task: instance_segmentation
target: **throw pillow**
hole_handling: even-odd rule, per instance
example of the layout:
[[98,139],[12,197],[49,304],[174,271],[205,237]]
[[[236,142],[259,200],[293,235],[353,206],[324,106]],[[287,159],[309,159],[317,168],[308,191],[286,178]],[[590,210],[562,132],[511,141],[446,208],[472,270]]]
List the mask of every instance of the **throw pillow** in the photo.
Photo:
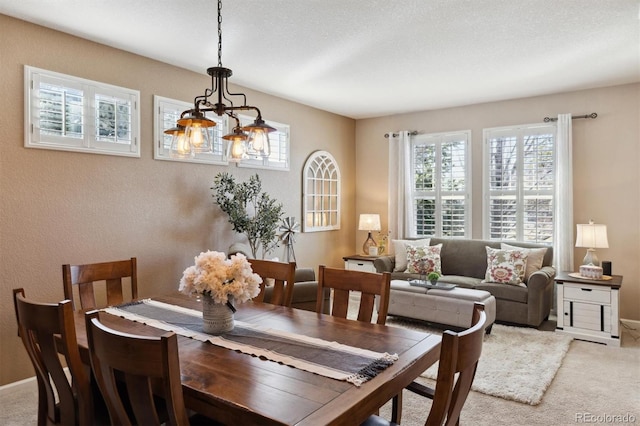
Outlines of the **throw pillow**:
[[505,243],[501,243],[501,249],[506,250],[519,250],[527,255],[525,275],[524,276],[524,283],[528,282],[529,276],[542,268],[542,266],[544,257],[547,251],[547,247],[539,248],[524,248],[510,245]]
[[418,246],[428,246],[430,243],[430,237],[429,239],[413,240],[392,240],[395,256],[395,266],[393,272],[404,272],[407,268],[407,244],[410,244]]
[[485,276],[485,282],[492,282],[516,285],[521,285],[526,268],[526,263],[527,255],[519,250],[506,250],[496,249],[486,246],[487,258],[487,270]]
[[440,244],[433,246],[414,246],[409,244],[407,247],[407,273],[422,274],[428,274],[435,271],[436,272],[441,273],[441,259],[440,255],[442,244]]

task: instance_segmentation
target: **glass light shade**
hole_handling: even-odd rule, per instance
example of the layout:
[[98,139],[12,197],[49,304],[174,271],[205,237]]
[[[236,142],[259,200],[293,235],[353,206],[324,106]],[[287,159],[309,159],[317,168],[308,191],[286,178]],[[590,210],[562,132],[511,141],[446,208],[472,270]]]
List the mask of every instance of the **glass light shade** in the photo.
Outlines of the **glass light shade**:
[[210,138],[209,128],[217,124],[213,121],[208,119],[201,113],[193,113],[181,118],[176,122],[180,125],[185,127],[185,134],[194,151],[199,153],[212,151],[212,144]]
[[243,132],[241,128],[235,127],[232,133],[227,135],[223,136],[223,139],[229,141],[227,145],[227,160],[234,162],[238,162],[243,159],[247,158],[247,150],[246,143],[247,135]]
[[262,158],[266,158],[270,156],[270,144],[268,136],[268,133],[276,131],[276,129],[266,124],[261,118],[257,118],[253,123],[242,128],[243,130],[248,132],[248,142],[247,151],[248,155]]
[[172,138],[170,150],[170,154],[171,158],[182,159],[188,158],[192,158],[194,154],[193,150],[185,134],[185,130],[180,126],[165,130],[164,134],[171,134]]

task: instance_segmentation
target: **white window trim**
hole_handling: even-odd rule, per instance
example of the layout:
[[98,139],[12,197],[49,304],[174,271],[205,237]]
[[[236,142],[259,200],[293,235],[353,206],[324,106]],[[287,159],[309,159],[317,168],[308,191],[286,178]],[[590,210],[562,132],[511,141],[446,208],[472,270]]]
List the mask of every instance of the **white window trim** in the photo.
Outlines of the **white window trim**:
[[[154,96],[154,131],[153,135],[154,145],[154,159],[158,160],[223,165],[229,165],[226,152],[226,142],[220,136],[228,133],[228,119],[226,115],[222,116],[218,116],[212,113],[207,113],[206,117],[216,122],[214,135],[219,135],[212,138],[212,143],[221,147],[221,151],[210,153],[195,153],[194,158],[173,158],[170,154],[170,149],[166,149],[164,145],[165,131],[167,129],[165,124],[164,113],[166,109],[180,113],[193,108],[193,104],[186,102],[155,95]],[[170,127],[174,127],[177,123],[173,123]]]
[[[140,157],[140,91],[120,87],[25,65],[24,70],[24,144],[25,148],[47,149],[119,156]],[[59,80],[64,87],[75,88],[83,90],[84,107],[83,105],[84,129],[82,138],[74,138],[51,135],[41,135],[38,130],[39,124],[39,107],[38,101],[39,87],[35,86],[41,79],[46,81]],[[95,109],[95,95],[117,96],[122,99],[128,99],[131,104],[131,124],[130,129],[131,143],[127,144],[104,142],[97,140],[95,133],[96,114]]]
[[[518,137],[518,145],[517,149],[520,153],[522,149],[521,137],[526,133],[527,136],[549,134],[553,134],[556,138],[557,128],[556,124],[544,123],[529,124],[491,128],[483,129],[483,192],[482,221],[483,239],[487,240],[491,240],[490,220],[490,168],[490,158],[489,139],[501,136],[514,136]],[[517,239],[508,241],[518,242],[523,240],[524,232],[523,226],[522,209],[518,206],[516,224],[516,231]],[[517,205],[522,205],[521,201],[524,196],[522,188],[523,182],[519,174],[517,189],[515,191]],[[523,163],[524,159],[523,155],[518,154],[517,163],[518,170],[523,170]],[[555,196],[554,189],[543,192],[552,197],[553,202],[555,202]],[[555,160],[556,143],[554,138],[554,144],[553,148],[554,152],[554,163],[553,168],[557,167]]]
[[[303,218],[302,222],[303,226],[303,232],[316,232],[340,229],[341,211],[341,173],[337,162],[333,156],[327,151],[315,151],[308,158],[303,168]],[[308,221],[310,215],[328,215],[329,219],[327,225],[321,226],[313,225],[313,220]],[[336,202],[335,211],[328,206],[324,206],[325,196],[334,197]],[[321,183],[322,193],[315,192],[315,188],[318,188],[317,182]],[[330,219],[333,210],[336,216],[336,221],[332,224]],[[314,209],[309,209],[310,204],[319,207]],[[324,192],[328,184],[329,192]],[[310,186],[314,188],[314,192],[309,190]]]
[[[237,167],[246,168],[266,169],[280,171],[290,171],[290,126],[287,124],[280,123],[273,121],[265,120],[266,124],[277,129],[277,131],[283,134],[285,141],[285,157],[284,161],[274,161],[269,158],[260,159],[252,158],[243,159],[236,163]],[[238,117],[242,126],[247,125],[254,122],[255,118],[239,114]],[[273,145],[271,148],[273,154]]]
[[[426,134],[411,137],[411,152],[410,154],[411,162],[410,166],[412,206],[415,206],[415,200],[419,197],[415,189],[413,179],[415,175],[414,146],[427,143],[435,145],[436,149],[436,167],[435,171],[436,181],[434,187],[436,209],[434,215],[436,220],[434,237],[442,237],[442,205],[440,201],[447,191],[443,191],[440,184],[441,170],[442,144],[452,141],[460,140],[462,134],[465,140],[465,187],[464,194],[467,208],[465,218],[464,231],[465,235],[450,238],[471,238],[472,226],[472,183],[471,178],[472,174],[471,151],[471,130],[458,131]],[[413,212],[411,212],[412,219],[409,225],[409,238],[416,238],[427,237],[430,235],[418,234],[416,228],[416,219]]]

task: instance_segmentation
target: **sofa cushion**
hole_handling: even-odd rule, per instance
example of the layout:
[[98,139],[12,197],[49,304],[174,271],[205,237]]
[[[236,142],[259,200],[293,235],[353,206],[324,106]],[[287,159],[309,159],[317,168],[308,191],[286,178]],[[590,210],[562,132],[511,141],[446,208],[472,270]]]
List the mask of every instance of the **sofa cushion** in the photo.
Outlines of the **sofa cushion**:
[[428,246],[430,245],[419,246],[415,246],[412,244],[407,244],[407,267],[406,272],[410,273],[427,274],[431,272],[436,272],[441,273],[441,262],[440,253],[442,245]]
[[488,291],[498,299],[501,300],[506,300],[526,304],[528,300],[528,290],[526,286],[521,287],[512,285],[507,285],[499,283],[479,283],[475,288],[479,290],[484,290]]
[[394,250],[395,258],[395,266],[393,272],[404,272],[407,268],[407,243],[415,246],[430,245],[430,239],[421,239],[419,240],[392,240]]
[[516,285],[522,285],[526,268],[526,262],[527,256],[522,250],[506,250],[496,249],[486,246],[487,260],[487,268],[484,282],[493,282]]
[[539,248],[526,248],[514,246],[505,243],[501,243],[501,249],[506,250],[519,250],[527,255],[526,268],[523,282],[527,282],[531,274],[541,269],[543,264],[544,257],[547,251],[547,247]]
[[453,284],[459,287],[466,288],[476,288],[480,284],[482,280],[477,278],[460,276],[452,275],[444,275],[439,278],[438,283]]

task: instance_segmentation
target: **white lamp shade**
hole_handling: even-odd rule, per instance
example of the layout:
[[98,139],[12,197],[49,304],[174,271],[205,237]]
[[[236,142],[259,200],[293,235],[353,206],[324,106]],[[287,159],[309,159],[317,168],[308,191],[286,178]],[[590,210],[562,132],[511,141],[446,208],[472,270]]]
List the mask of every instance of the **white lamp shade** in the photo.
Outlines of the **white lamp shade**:
[[576,247],[595,248],[608,248],[607,229],[606,225],[600,224],[594,224],[591,220],[589,224],[576,224],[577,228]]
[[359,218],[359,230],[370,231],[377,231],[381,230],[380,218],[379,214],[361,214]]

